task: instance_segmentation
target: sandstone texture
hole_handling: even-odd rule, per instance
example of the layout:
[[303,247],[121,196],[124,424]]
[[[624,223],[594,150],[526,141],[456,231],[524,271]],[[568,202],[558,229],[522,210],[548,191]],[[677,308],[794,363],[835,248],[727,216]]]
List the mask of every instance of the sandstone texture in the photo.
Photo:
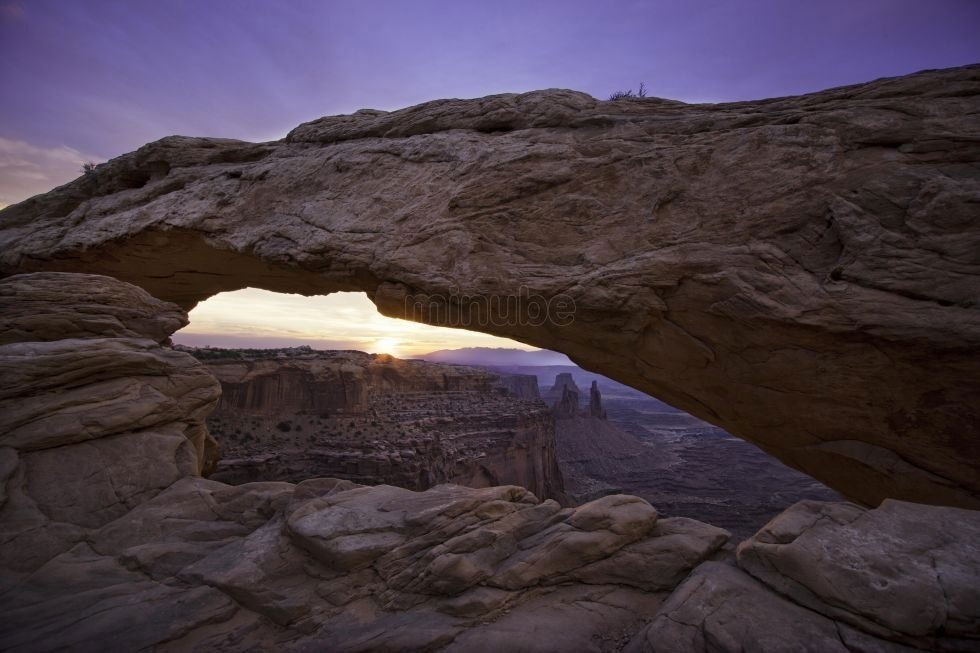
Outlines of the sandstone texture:
[[183,477],[204,471],[210,440],[203,421],[219,400],[220,386],[196,359],[158,344],[186,322],[186,314],[175,305],[154,299],[139,288],[104,277],[76,274],[42,273],[10,277],[0,282],[0,416],[0,475],[3,479],[0,587],[8,586],[87,538],[90,532],[118,518]]
[[[776,518],[730,557],[724,550],[728,532],[692,519],[662,518],[646,500],[614,494],[568,509],[517,486],[473,488],[444,484],[419,492],[387,485],[367,486],[335,478],[229,485],[199,476],[207,453],[204,414],[217,403],[220,387],[201,362],[138,332],[121,336],[112,317],[128,294],[167,317],[181,311],[113,278],[42,272],[0,280],[0,296],[15,295],[65,325],[68,337],[58,340],[54,329],[9,329],[45,340],[2,332],[0,391],[0,490],[0,640],[8,651],[189,651],[486,652],[741,651],[974,651],[980,649],[978,606],[980,511],[888,501],[874,511],[853,504],[803,502]],[[105,299],[104,314],[69,290],[84,286]],[[106,401],[133,388],[127,403],[108,410]],[[57,416],[45,430],[29,426],[45,416],[44,406]],[[78,337],[79,305],[89,317],[86,336]],[[149,309],[136,323],[157,325]]]
[[962,649],[980,649],[980,585],[976,582],[980,567],[980,523],[976,512],[953,508],[929,508],[916,504],[887,500],[875,511],[866,511],[852,505],[802,501],[780,515],[738,548],[738,564],[758,579],[800,605],[863,630],[927,649],[942,648],[942,644],[956,648],[955,639],[965,638]]
[[762,651],[863,652],[924,651],[980,651],[980,549],[978,545],[979,511],[921,505],[890,500],[874,511],[847,503],[799,502],[738,547],[736,566],[714,562],[703,563],[674,591],[653,620],[626,648],[629,653],[649,652]]
[[[597,641],[635,631],[673,585],[727,541],[727,532],[692,520],[659,520],[656,510],[640,497],[612,496],[572,509],[513,485],[476,489],[442,484],[422,493],[386,485],[368,487],[340,479],[254,483],[232,486],[200,477],[205,414],[219,401],[219,385],[200,360],[157,343],[159,320],[180,326],[187,319],[177,306],[153,300],[142,290],[108,277],[42,272],[0,280],[0,296],[49,316],[48,328],[27,328],[12,310],[0,354],[4,372],[0,386],[0,470],[2,485],[0,560],[0,640],[9,651],[96,650],[333,650],[337,651],[480,650],[484,638],[503,644],[522,636],[531,622],[543,632],[539,650],[597,650]],[[127,297],[135,298],[125,332],[120,332],[119,307],[128,305]],[[659,564],[640,573],[639,565],[653,558]],[[78,300],[80,288],[92,290],[85,303]],[[478,642],[453,644],[464,633]],[[56,339],[56,325],[63,324],[66,338]]]
[[210,478],[229,483],[280,480],[297,482],[315,476],[331,476],[369,485],[390,484],[420,491],[447,481],[468,486],[520,485],[541,498],[567,502],[557,459],[554,421],[546,405],[539,401],[535,376],[495,374],[481,368],[433,363],[351,351],[315,351],[306,347],[274,350],[181,349],[199,357],[222,384],[222,397],[206,424],[221,446],[221,458]]
[[[744,438],[857,501],[876,506],[884,497],[980,508],[980,316],[978,312],[980,156],[980,66],[924,72],[794,97],[701,106],[654,98],[605,102],[567,89],[432,102],[389,113],[371,110],[321,118],[297,127],[279,142],[254,143],[212,138],[168,137],[101,165],[76,181],[0,211],[0,273],[57,270],[110,274],[187,308],[215,293],[247,286],[311,294],[363,290],[386,315],[482,330],[568,354],[577,364],[629,384]],[[534,321],[525,302],[508,320],[489,320],[486,298],[535,296],[575,303],[572,321]]]

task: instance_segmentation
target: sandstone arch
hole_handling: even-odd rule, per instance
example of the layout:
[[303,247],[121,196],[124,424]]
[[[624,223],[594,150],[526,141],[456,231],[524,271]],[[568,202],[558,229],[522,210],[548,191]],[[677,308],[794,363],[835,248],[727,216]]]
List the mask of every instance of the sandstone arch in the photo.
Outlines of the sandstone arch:
[[980,508],[980,313],[977,306],[980,241],[976,199],[980,194],[980,65],[888,79],[796,97],[715,105],[690,105],[667,100],[601,102],[581,93],[554,90],[469,100],[436,101],[390,113],[366,111],[301,124],[282,141],[255,144],[223,139],[169,137],[109,162],[74,182],[0,211],[0,273],[54,270],[107,273],[188,308],[209,295],[246,286],[310,294],[364,290],[384,314],[401,318],[406,294],[514,294],[521,285],[548,298],[565,292],[577,303],[571,326],[493,327],[486,331],[566,353],[579,364],[637,387],[741,436],[858,501],[874,505],[885,497]]

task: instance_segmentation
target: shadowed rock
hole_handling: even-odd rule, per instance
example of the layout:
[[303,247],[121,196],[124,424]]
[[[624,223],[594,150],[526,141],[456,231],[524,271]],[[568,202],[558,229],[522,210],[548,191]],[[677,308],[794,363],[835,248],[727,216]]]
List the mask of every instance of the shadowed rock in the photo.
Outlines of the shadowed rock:
[[566,391],[574,396],[574,404],[573,409],[576,413],[580,404],[578,398],[583,394],[570,373],[566,372],[561,372],[556,375],[554,383],[551,388],[547,391],[545,399],[550,403],[554,404],[556,402],[564,400]]
[[590,397],[588,411],[586,416],[602,419],[606,419],[607,417],[606,411],[603,409],[601,399],[601,393],[598,389],[597,382],[593,379],[590,389]]
[[891,501],[871,511],[852,504],[802,501],[781,514],[738,548],[738,567],[710,562],[702,564],[676,589],[649,626],[642,630],[626,649],[628,653],[653,652],[690,653],[755,650],[832,652],[980,651],[980,551],[976,544],[980,535],[980,512]]
[[[0,294],[16,285],[20,297],[66,326],[67,340],[47,329],[44,341],[18,341],[0,345],[0,415],[21,414],[37,418],[65,392],[74,398],[74,411],[58,409],[56,439],[27,428],[0,446],[0,640],[9,651],[101,650],[216,651],[265,650],[362,652],[419,650],[457,652],[525,650],[534,653],[632,651],[903,651],[912,646],[954,651],[976,650],[980,637],[977,612],[979,511],[889,501],[872,511],[853,504],[802,502],[775,519],[738,550],[737,564],[710,562],[728,538],[728,532],[687,518],[661,519],[653,506],[636,496],[612,495],[569,509],[512,485],[477,489],[443,484],[422,492],[325,478],[231,486],[198,476],[204,455],[202,415],[217,401],[218,385],[196,359],[146,338],[113,335],[119,298],[131,293],[142,307],[154,305],[143,292],[113,278],[58,275],[63,284],[85,283],[106,301],[106,313],[91,320],[109,329],[78,338],[71,318],[78,304],[68,293],[46,295],[52,276],[40,274],[38,295],[30,294],[31,275],[0,281]],[[106,379],[143,388],[131,401],[150,421],[121,429],[125,405],[106,411],[101,394],[77,392]],[[24,356],[23,347],[60,346],[53,358]],[[211,379],[188,393],[188,379]],[[158,310],[183,317],[172,305],[160,304]],[[33,369],[39,365],[50,372],[45,380]]]
[[[367,111],[318,119],[294,129],[283,141],[256,144],[224,139],[168,137],[101,165],[90,175],[0,211],[0,271],[65,270],[113,274],[187,308],[215,293],[247,286],[309,294],[364,290],[385,315],[477,329],[566,353],[580,365],[641,389],[751,442],[857,501],[875,505],[886,497],[963,506],[980,506],[980,369],[977,295],[980,242],[975,199],[980,191],[980,67],[970,66],[887,79],[800,96],[748,102],[694,105],[654,98],[604,102],[573,91],[551,90],[467,100],[440,100],[393,112]],[[523,302],[513,320],[491,321],[485,300],[492,296],[562,298],[574,317],[541,322]]]
[[[27,328],[15,309],[0,336],[0,446],[0,612],[0,639],[9,651],[96,650],[278,650],[283,648],[342,651],[415,650],[449,645],[456,636],[486,629],[507,649],[519,640],[527,622],[506,615],[526,608],[549,643],[560,639],[574,650],[587,650],[594,638],[636,628],[680,579],[727,541],[727,532],[694,521],[659,525],[656,510],[641,498],[615,495],[569,510],[515,485],[475,489],[443,484],[422,493],[386,485],[371,487],[334,479],[228,485],[198,476],[206,456],[204,418],[218,400],[219,384],[194,357],[159,345],[159,324],[184,324],[186,316],[177,306],[151,299],[144,291],[109,277],[46,272],[0,280],[0,298],[13,296],[49,319],[46,328]],[[89,289],[88,298],[51,290],[56,287]],[[441,382],[445,380],[437,365],[421,364]],[[508,625],[484,628],[498,616]],[[497,378],[481,371],[484,385]]]
[[[925,648],[935,648],[937,639],[971,638],[973,647],[980,648],[980,587],[976,583],[980,560],[980,512],[952,508],[928,508],[921,505],[889,500],[871,512],[852,505],[803,501],[791,507],[738,547],[738,565],[766,584],[801,605],[874,634]],[[949,641],[943,648],[958,648]]]
[[552,407],[552,412],[557,420],[573,418],[579,416],[579,402],[578,393],[569,389],[567,386],[562,388],[560,400],[554,403]]

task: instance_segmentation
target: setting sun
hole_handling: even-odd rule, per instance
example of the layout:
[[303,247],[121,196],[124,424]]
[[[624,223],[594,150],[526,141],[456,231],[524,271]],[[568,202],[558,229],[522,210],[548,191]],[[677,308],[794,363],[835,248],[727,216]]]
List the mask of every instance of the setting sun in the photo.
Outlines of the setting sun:
[[399,352],[398,351],[399,340],[395,338],[381,338],[376,341],[371,353],[383,353],[397,356]]
[[339,292],[324,296],[308,297],[249,288],[216,295],[198,304],[190,313],[190,324],[173,336],[175,342],[193,346],[244,347],[276,347],[308,345],[318,349],[352,349],[404,357],[412,357],[442,349],[473,347],[502,347],[531,350],[536,348],[518,342],[477,332],[429,325],[382,316],[364,293]]

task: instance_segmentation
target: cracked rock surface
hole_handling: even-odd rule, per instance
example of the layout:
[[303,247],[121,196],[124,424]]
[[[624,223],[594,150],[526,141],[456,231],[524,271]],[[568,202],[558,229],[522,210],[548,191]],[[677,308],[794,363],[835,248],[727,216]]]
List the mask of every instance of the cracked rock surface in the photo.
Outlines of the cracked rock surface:
[[[516,486],[472,488],[441,484],[421,493],[388,485],[368,486],[331,478],[229,485],[199,476],[208,452],[204,415],[218,400],[219,386],[196,359],[158,344],[154,312],[184,320],[182,311],[116,279],[88,275],[41,273],[0,280],[0,298],[12,294],[67,327],[65,340],[50,329],[7,328],[0,346],[0,413],[7,418],[0,442],[0,640],[8,651],[331,651],[558,652],[579,651],[975,651],[980,649],[978,511],[888,501],[873,511],[848,503],[801,502],[740,545],[734,561],[726,552],[727,531],[687,518],[660,519],[655,508],[637,496],[613,495],[570,509]],[[109,380],[138,388],[125,404],[109,408],[104,395],[84,390]],[[79,305],[74,294],[50,289],[87,287],[107,308],[85,301],[86,335],[74,328]],[[128,296],[141,308],[127,324],[147,331],[122,332],[113,317]],[[44,429],[30,427],[45,418],[45,405],[58,416]],[[36,347],[37,356],[25,356],[23,347]]]
[[[393,112],[367,111],[321,118],[297,127],[282,141],[255,143],[213,138],[168,137],[110,161],[71,183],[0,211],[0,274],[52,270],[110,274],[187,308],[215,293],[247,286],[310,294],[364,290],[384,314],[451,326],[450,299],[471,327],[565,353],[578,364],[644,391],[743,438],[856,501],[875,506],[884,498],[980,508],[980,316],[978,312],[980,159],[980,67],[967,65],[792,97],[697,106],[658,98],[604,102],[574,91],[550,90],[466,100],[440,100]],[[572,321],[488,320],[480,299],[521,296],[521,291],[575,305]],[[432,302],[414,310],[418,296]]]
[[865,511],[851,505],[803,501],[786,510],[738,548],[738,564],[753,576],[798,603],[827,616],[859,627],[869,632],[887,635],[927,648],[935,647],[937,638],[977,637],[980,620],[980,585],[976,584],[980,561],[980,522],[977,512],[945,507],[928,508],[917,504],[887,500],[877,510]]

